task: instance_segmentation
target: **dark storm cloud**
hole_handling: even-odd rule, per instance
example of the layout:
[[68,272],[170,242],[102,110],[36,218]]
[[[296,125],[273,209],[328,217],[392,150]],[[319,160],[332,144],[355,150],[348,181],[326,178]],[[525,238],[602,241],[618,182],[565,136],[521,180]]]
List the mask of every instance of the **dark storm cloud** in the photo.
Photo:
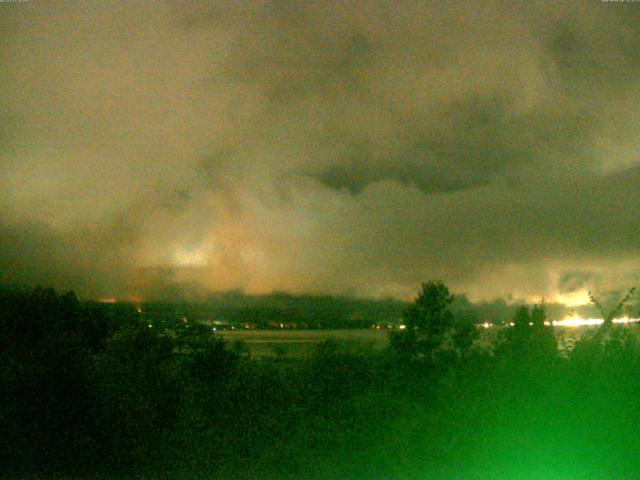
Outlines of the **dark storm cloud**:
[[640,172],[640,103],[640,8],[632,4],[593,3],[431,2],[297,2],[265,0],[120,4],[89,2],[61,7],[42,3],[0,4],[0,80],[0,249],[4,281],[29,281],[74,288],[87,295],[134,295],[174,298],[234,287],[250,292],[284,291],[410,297],[424,279],[439,277],[474,300],[504,296],[577,302],[585,287],[616,291],[640,279],[637,231]]
[[85,295],[100,299],[117,298],[136,301],[141,299],[167,301],[203,299],[205,295],[201,286],[195,282],[176,281],[173,269],[169,267],[130,268],[132,248],[136,241],[129,226],[122,223],[106,228],[93,230],[89,228],[63,234],[53,231],[43,224],[0,225],[0,284],[35,285],[45,286],[54,285],[59,289],[80,291]]
[[576,271],[577,272],[569,272],[562,275],[558,282],[558,289],[560,293],[570,293],[585,288],[592,289],[592,285],[597,281],[597,277],[593,273]]
[[591,133],[588,121],[574,118],[572,114],[540,111],[522,113],[514,112],[510,106],[511,100],[506,98],[481,98],[474,96],[443,107],[443,112],[435,118],[429,128],[418,124],[406,126],[417,134],[405,145],[398,145],[398,152],[392,152],[388,158],[382,158],[367,144],[355,148],[353,155],[325,168],[317,178],[329,187],[338,189],[345,188],[352,193],[359,193],[370,183],[386,180],[398,181],[406,185],[414,185],[425,193],[452,192],[487,185],[500,177],[516,183],[528,175],[537,174],[546,166],[548,151],[563,152],[568,155],[579,153],[581,143],[587,140]]
[[34,223],[23,223],[19,225],[0,224],[0,263],[3,267],[0,271],[0,282],[16,283],[28,285],[36,282],[42,285],[55,285],[63,289],[78,289],[91,292],[95,295],[110,296],[114,288],[122,292],[121,286],[126,280],[120,275],[116,274],[120,257],[119,246],[115,240],[121,233],[110,235],[104,231],[98,232],[87,230],[70,234],[61,234],[42,224]]

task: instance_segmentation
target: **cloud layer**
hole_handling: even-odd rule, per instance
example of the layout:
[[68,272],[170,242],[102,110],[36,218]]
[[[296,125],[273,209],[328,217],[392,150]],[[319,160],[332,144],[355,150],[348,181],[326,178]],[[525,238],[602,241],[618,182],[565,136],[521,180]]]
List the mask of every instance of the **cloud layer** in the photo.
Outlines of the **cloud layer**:
[[78,290],[82,295],[152,298],[200,297],[208,291],[242,288],[248,292],[285,291],[410,297],[423,279],[440,278],[475,301],[497,297],[578,301],[590,289],[604,292],[623,288],[640,280],[639,236],[640,127],[640,10],[637,5],[585,2],[563,4],[496,2],[296,2],[266,0],[119,4],[96,2],[49,4],[37,2],[0,5],[0,281],[49,284]]

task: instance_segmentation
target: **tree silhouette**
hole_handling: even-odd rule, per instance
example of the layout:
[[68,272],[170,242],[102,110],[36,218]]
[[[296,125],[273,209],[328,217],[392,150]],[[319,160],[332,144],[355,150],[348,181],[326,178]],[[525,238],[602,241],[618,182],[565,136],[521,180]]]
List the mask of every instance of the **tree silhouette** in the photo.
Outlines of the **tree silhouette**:
[[513,324],[515,331],[528,332],[528,328],[531,322],[531,315],[528,306],[522,305],[517,309],[513,319]]
[[465,350],[469,348],[475,335],[475,328],[467,322],[463,325],[457,323],[450,307],[454,299],[447,286],[442,281],[429,281],[422,284],[422,288],[414,302],[408,306],[403,315],[405,328],[399,332],[395,332],[391,339],[392,346],[399,354],[416,358],[422,358],[433,361],[446,352],[457,355],[465,352],[459,352],[455,349]]
[[584,334],[576,345],[572,352],[573,357],[583,361],[587,360],[600,362],[604,359],[609,359],[605,363],[617,357],[628,355],[633,351],[636,341],[635,336],[631,334],[628,330],[619,325],[615,326],[613,322],[616,319],[621,317],[625,308],[636,290],[633,286],[618,303],[615,307],[607,311],[591,292],[589,292],[589,297],[591,301],[598,309],[604,321],[596,331]]
[[513,318],[513,326],[505,330],[502,338],[502,342],[497,352],[525,359],[529,362],[535,359],[540,360],[548,360],[558,356],[557,343],[552,326],[546,324],[547,316],[544,301],[531,307],[524,305],[520,306],[516,311]]
[[594,296],[592,292],[588,292],[589,297],[591,302],[596,306],[601,314],[603,319],[603,323],[601,326],[602,330],[608,329],[613,323],[613,321],[621,316],[624,308],[627,304],[633,295],[636,289],[635,287],[632,287],[618,304],[614,308],[607,312],[601,304]]

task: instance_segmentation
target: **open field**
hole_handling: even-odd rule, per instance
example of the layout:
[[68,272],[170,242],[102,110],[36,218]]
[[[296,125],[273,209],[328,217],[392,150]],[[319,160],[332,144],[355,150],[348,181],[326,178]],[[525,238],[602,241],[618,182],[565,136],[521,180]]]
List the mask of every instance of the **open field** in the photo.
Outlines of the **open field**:
[[[343,329],[341,330],[230,330],[222,331],[217,334],[231,345],[242,341],[253,357],[260,357],[283,356],[301,358],[305,358],[313,354],[318,344],[327,341],[333,341],[348,350],[369,351],[379,351],[389,346],[389,331],[373,329]],[[561,352],[570,349],[573,345],[584,333],[591,331],[595,327],[555,327],[555,331]],[[503,327],[494,327],[481,330],[479,345],[485,345],[501,331]],[[638,330],[636,326],[629,326],[634,331]]]

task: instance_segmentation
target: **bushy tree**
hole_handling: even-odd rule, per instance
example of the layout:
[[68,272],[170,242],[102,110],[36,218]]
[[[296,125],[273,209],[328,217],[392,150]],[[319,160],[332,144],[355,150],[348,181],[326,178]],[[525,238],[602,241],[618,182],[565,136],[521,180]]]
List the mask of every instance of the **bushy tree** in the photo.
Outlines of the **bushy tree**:
[[473,324],[468,322],[457,322],[450,308],[454,298],[447,287],[442,281],[430,281],[422,284],[422,288],[414,302],[408,306],[403,315],[405,328],[392,336],[392,347],[401,355],[437,361],[437,357],[447,356],[445,353],[455,356],[465,353],[471,345],[476,332]]
[[589,293],[590,300],[598,309],[603,319],[603,324],[597,329],[583,335],[571,353],[572,358],[580,363],[586,361],[607,362],[617,358],[633,356],[637,346],[636,336],[621,325],[615,325],[613,321],[623,316],[628,309],[636,288],[632,287],[613,309],[607,310],[590,291]]
[[531,314],[528,306],[522,304],[516,311],[513,319],[513,323],[514,331],[525,333],[529,331],[529,327],[531,322]]
[[591,292],[589,292],[590,301],[598,308],[603,319],[603,323],[600,330],[605,330],[611,327],[614,319],[620,318],[635,292],[636,288],[632,287],[622,299],[618,303],[614,308],[607,311]]
[[520,306],[516,311],[513,318],[513,326],[504,331],[501,344],[496,351],[501,354],[506,353],[530,361],[535,358],[540,360],[555,358],[558,354],[556,338],[552,326],[546,324],[547,318],[545,304],[542,302],[531,307],[524,305]]

